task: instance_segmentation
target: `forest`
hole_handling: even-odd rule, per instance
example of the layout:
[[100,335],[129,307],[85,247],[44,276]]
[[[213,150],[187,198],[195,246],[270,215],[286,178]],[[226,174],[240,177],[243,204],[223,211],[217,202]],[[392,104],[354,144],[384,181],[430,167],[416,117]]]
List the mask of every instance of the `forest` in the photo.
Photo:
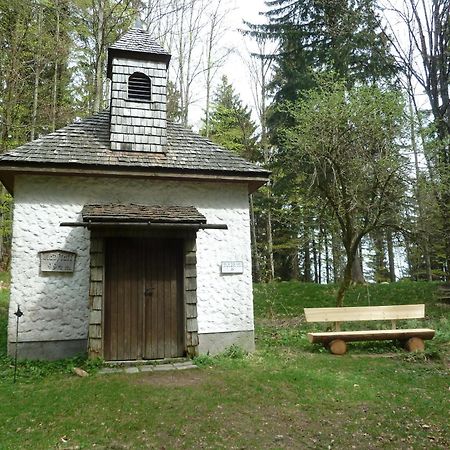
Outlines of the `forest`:
[[[240,23],[234,26],[259,49],[246,55],[254,102],[250,108],[242,100],[222,69],[233,50],[223,38],[231,2],[217,0],[0,0],[0,151],[6,151],[108,107],[108,85],[105,66],[107,48],[138,21],[172,56],[168,85],[168,117],[190,128],[192,107],[200,102],[203,113],[200,134],[273,172],[269,183],[250,197],[254,281],[291,280],[320,283],[341,282],[341,298],[351,282],[392,282],[400,279],[449,281],[450,243],[450,113],[449,90],[450,66],[450,0],[268,0],[262,16],[264,24]],[[4,268],[9,265],[12,199],[3,187],[1,193],[1,260]]]

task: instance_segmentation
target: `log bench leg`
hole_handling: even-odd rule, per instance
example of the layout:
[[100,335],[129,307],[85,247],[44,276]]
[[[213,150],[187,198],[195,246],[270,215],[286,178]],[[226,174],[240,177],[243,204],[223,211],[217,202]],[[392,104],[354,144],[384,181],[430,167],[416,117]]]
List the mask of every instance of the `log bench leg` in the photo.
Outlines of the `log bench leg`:
[[418,351],[424,351],[425,347],[424,340],[418,337],[411,337],[404,344],[407,351],[411,352]]
[[346,353],[347,347],[346,343],[344,340],[338,339],[333,339],[328,345],[328,347],[331,353],[337,355],[342,355]]

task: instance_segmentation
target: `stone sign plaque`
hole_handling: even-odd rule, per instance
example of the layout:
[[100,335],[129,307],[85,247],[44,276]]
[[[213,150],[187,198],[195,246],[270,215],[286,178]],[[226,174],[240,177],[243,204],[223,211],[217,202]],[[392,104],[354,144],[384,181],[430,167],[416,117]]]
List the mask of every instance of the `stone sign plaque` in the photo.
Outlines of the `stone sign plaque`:
[[40,268],[41,272],[59,272],[70,273],[74,271],[76,253],[68,251],[62,250],[51,250],[39,252],[40,258]]
[[221,273],[224,274],[242,274],[243,272],[243,262],[241,261],[222,261],[221,266]]

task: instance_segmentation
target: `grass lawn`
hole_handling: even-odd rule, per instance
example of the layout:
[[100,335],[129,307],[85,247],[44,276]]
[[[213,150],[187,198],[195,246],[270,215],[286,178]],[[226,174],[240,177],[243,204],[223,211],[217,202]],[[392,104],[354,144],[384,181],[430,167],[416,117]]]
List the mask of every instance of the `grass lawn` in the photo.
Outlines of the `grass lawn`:
[[[304,449],[369,449],[373,448],[424,449],[450,449],[449,410],[449,306],[436,304],[434,294],[436,285],[427,283],[403,283],[353,288],[347,299],[347,305],[427,302],[427,318],[424,324],[436,328],[437,335],[424,354],[409,354],[389,343],[351,344],[346,356],[336,357],[307,342],[305,334],[309,328],[304,323],[302,311],[303,306],[333,306],[333,287],[309,285],[291,282],[255,286],[255,309],[257,329],[257,352],[246,356],[236,348],[217,358],[202,357],[197,360],[200,369],[173,372],[98,375],[95,366],[79,359],[55,363],[20,363],[18,383],[13,384],[11,362],[5,355],[6,295],[0,296],[0,449],[198,449]],[[79,378],[69,373],[74,364],[86,367],[92,374],[86,378]]]

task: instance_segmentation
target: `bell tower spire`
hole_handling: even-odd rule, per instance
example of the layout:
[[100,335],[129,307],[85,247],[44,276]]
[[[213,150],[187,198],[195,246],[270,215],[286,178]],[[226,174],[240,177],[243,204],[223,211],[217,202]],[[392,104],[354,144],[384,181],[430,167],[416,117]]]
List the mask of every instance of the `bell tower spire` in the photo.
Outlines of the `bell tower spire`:
[[130,30],[108,49],[108,69],[107,76],[111,80],[110,133],[111,149],[121,151],[146,152],[164,152],[166,141],[167,70],[171,55],[157,44],[145,30],[136,27]]

